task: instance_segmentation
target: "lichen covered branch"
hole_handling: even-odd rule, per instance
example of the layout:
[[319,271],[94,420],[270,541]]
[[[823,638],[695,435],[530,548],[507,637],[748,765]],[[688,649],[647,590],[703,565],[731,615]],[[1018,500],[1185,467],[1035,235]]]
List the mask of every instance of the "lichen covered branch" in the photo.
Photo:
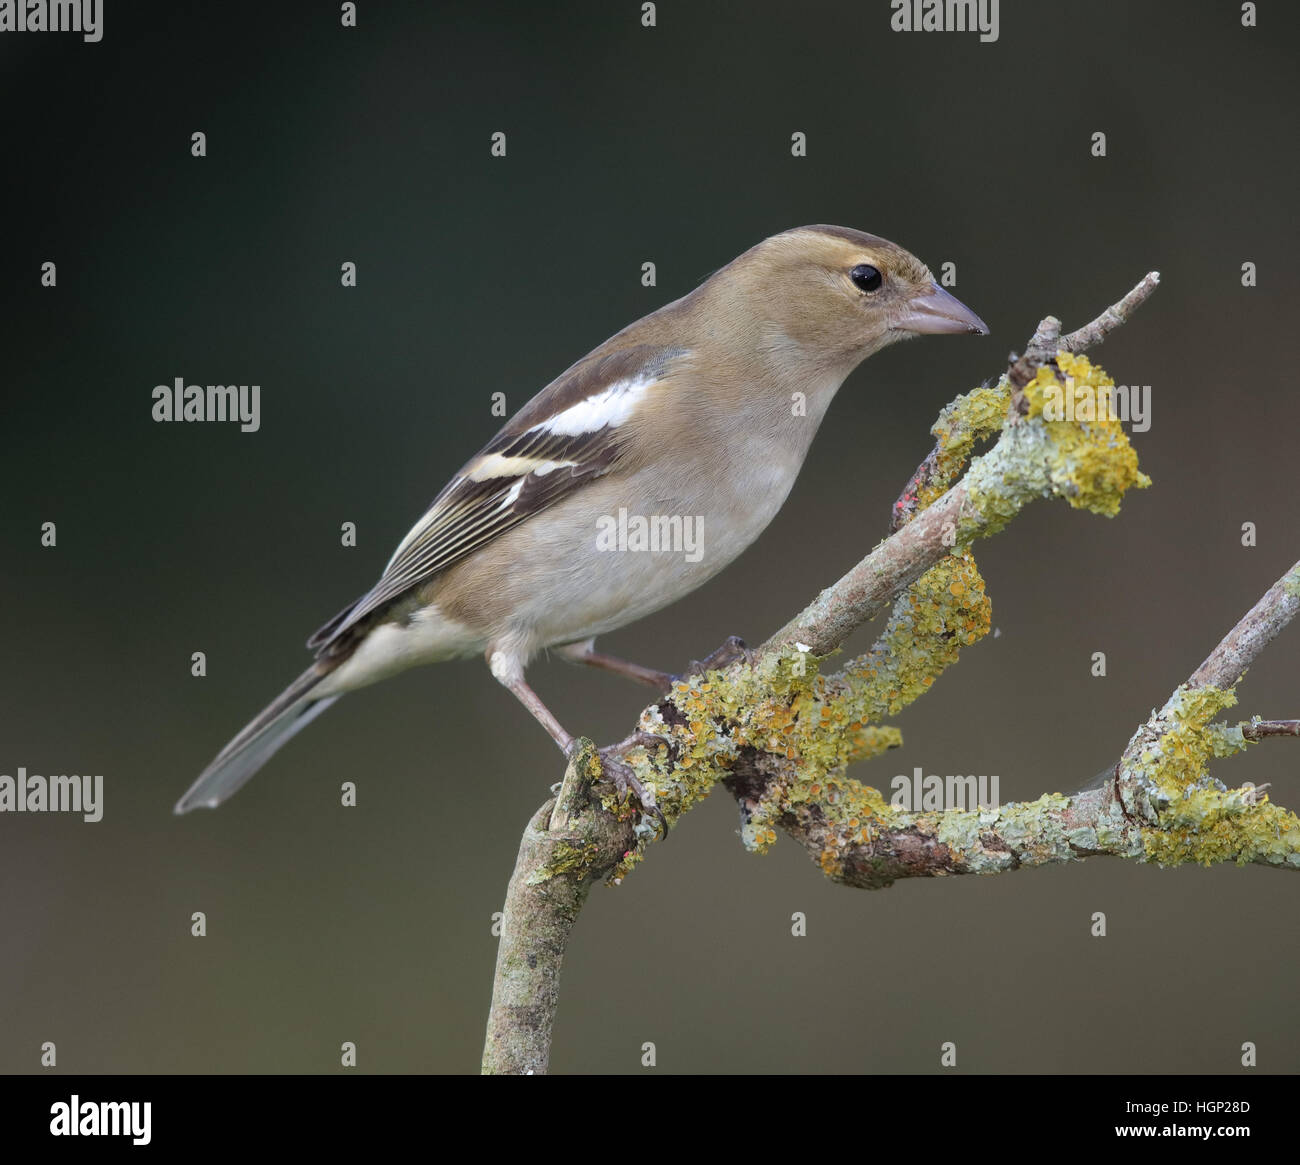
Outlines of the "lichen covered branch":
[[1299,562],[1276,582],[1216,647],[1196,671],[1134,735],[1119,762],[1114,790],[1128,815],[1142,822],[1145,855],[1163,864],[1233,860],[1300,869],[1300,821],[1293,812],[1272,804],[1251,786],[1232,790],[1208,773],[1208,760],[1233,755],[1264,734],[1248,731],[1250,723],[1229,726],[1212,722],[1214,715],[1236,703],[1235,689],[1247,667],[1300,610],[1300,566]]
[[[1271,804],[1263,790],[1247,785],[1233,790],[1208,774],[1208,762],[1243,750],[1253,740],[1272,735],[1300,735],[1300,721],[1213,723],[1214,716],[1236,702],[1232,689],[1188,681],[1135,734],[1107,784],[1069,797],[1050,793],[1030,803],[914,812],[886,803],[880,793],[826,766],[809,773],[809,758],[834,756],[825,750],[782,757],[756,751],[746,753],[725,779],[746,818],[746,842],[758,850],[773,842],[778,827],[805,847],[827,875],[850,886],[876,888],[903,877],[1002,872],[1026,866],[1068,861],[1105,854],[1166,864],[1236,862],[1300,870],[1300,822],[1290,810]],[[897,676],[911,667],[904,644],[882,638],[870,654],[816,688],[825,713],[864,674],[870,681],[873,659],[888,660],[894,667],[884,687],[895,696],[910,697]],[[1256,629],[1251,639],[1259,648],[1295,615],[1290,597],[1300,576],[1300,566],[1287,573],[1240,624]],[[952,605],[937,623],[919,627],[920,637],[950,644],[961,636],[963,609]],[[910,647],[918,664],[927,654],[919,640]],[[910,626],[896,608],[894,620],[900,631]],[[1242,642],[1235,628],[1220,647]],[[1242,659],[1240,653],[1217,652],[1213,658]],[[934,611],[946,608],[936,597]]]
[[[937,442],[894,507],[891,535],[743,662],[677,683],[664,699],[644,710],[625,758],[671,824],[721,782],[738,801],[744,845],[761,852],[783,831],[808,849],[827,876],[851,886],[879,887],[903,877],[996,872],[1105,854],[1163,863],[1231,861],[1300,868],[1300,822],[1256,788],[1229,789],[1207,773],[1207,763],[1270,735],[1300,735],[1297,721],[1217,723],[1212,718],[1235,702],[1234,686],[1254,657],[1300,609],[1300,563],[1278,582],[1133,738],[1107,782],[1069,797],[1051,793],[1029,803],[951,808],[895,805],[844,773],[846,766],[899,745],[899,731],[882,723],[920,695],[990,626],[989,600],[970,549],[1041,497],[1111,517],[1129,489],[1149,484],[1113,411],[1113,380],[1081,354],[1127,320],[1159,283],[1154,272],[1094,321],[1062,338],[1060,322],[1048,316],[999,380],[955,399],[932,429]],[[600,760],[589,741],[581,741],[558,798],[536,814],[524,836],[506,904],[484,1068],[488,1072],[545,1072],[563,947],[591,884],[602,878],[619,881],[658,831],[632,807],[593,798]],[[859,625],[887,611],[885,626],[871,649],[830,676],[818,671]]]
[[598,757],[591,741],[581,740],[570,760],[558,796],[540,809],[525,829],[503,910],[493,993],[482,1065],[483,1074],[542,1074],[547,1071],[563,956],[570,933],[592,885],[613,867],[632,843],[632,826],[626,817],[606,812],[590,798],[592,780],[600,774]]

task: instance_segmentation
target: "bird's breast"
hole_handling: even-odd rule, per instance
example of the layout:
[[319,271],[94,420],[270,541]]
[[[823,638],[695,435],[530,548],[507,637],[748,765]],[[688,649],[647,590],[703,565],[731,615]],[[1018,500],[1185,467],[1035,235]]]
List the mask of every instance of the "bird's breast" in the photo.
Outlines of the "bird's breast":
[[787,417],[765,418],[776,431],[765,431],[761,419],[712,417],[720,426],[687,426],[647,465],[630,472],[616,470],[544,511],[544,519],[524,522],[450,570],[436,593],[447,614],[480,629],[491,641],[508,641],[525,658],[545,647],[583,640],[612,631],[675,602],[717,575],[757,539],[785,502],[806,455],[821,414],[803,415],[793,408]]

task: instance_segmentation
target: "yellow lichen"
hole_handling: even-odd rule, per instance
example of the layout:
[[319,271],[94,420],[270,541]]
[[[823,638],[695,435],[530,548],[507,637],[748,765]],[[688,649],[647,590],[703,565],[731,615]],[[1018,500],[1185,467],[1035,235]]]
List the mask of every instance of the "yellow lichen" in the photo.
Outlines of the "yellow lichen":
[[986,594],[984,581],[969,550],[948,556],[918,579],[896,603],[888,627],[870,654],[851,661],[844,670],[848,690],[838,701],[854,721],[865,722],[896,714],[923,693],[946,668],[956,662],[961,648],[981,639],[991,629],[991,604]]
[[1114,384],[1106,372],[1083,357],[1061,351],[1055,361],[1060,374],[1049,365],[1041,366],[1024,390],[1028,413],[1006,428],[1003,437],[990,453],[974,460],[963,481],[978,521],[966,520],[958,531],[959,542],[995,533],[1035,497],[1060,496],[1074,507],[1113,517],[1127,489],[1148,487],[1150,479],[1138,470],[1136,455],[1116,415],[1112,399]]
[[1131,487],[1149,487],[1150,479],[1138,470],[1137,456],[1124,432],[1115,407],[1114,380],[1084,356],[1060,351],[1055,361],[1065,379],[1061,382],[1049,366],[1042,366],[1023,391],[1029,406],[1027,419],[1041,419],[1055,448],[1050,473],[1053,491],[1074,507],[1109,516],[1117,514],[1123,494]]

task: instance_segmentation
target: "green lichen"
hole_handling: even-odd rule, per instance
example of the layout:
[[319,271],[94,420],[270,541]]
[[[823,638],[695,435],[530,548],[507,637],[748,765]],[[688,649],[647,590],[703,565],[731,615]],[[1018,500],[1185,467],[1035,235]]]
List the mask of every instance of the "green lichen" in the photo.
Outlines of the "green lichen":
[[970,552],[965,550],[946,557],[917,580],[895,603],[886,629],[870,653],[851,661],[843,671],[844,687],[836,702],[859,723],[895,715],[930,688],[943,671],[957,661],[962,647],[974,644],[991,630],[991,603],[986,594],[984,581]]
[[1210,758],[1230,755],[1239,749],[1232,745],[1230,734],[1211,724],[1213,716],[1236,703],[1235,691],[1211,686],[1192,688],[1182,685],[1148,725],[1151,741],[1140,750],[1137,774],[1157,810],[1182,798],[1190,791],[1207,787],[1211,780],[1206,769]]
[[1247,744],[1240,725],[1211,723],[1213,716],[1236,703],[1235,691],[1211,686],[1192,688],[1181,686],[1144,729],[1145,739],[1136,758],[1123,772],[1148,799],[1156,820],[1143,827],[1142,840],[1146,859],[1165,866],[1195,862],[1206,866],[1230,860],[1240,864],[1258,861],[1300,867],[1300,823],[1293,812],[1271,804],[1266,795],[1250,786],[1230,790],[1208,773],[1208,761],[1240,752]]
[[822,870],[832,878],[841,874],[844,853],[870,843],[873,828],[887,820],[893,812],[878,791],[855,780],[838,775],[811,779],[802,773],[774,795],[767,797],[759,804],[742,829],[742,838],[751,852],[765,852],[776,839],[774,824],[780,818],[790,818],[806,826],[814,815],[823,846],[819,859]]
[[1041,366],[1023,391],[1029,409],[1023,418],[1007,427],[997,447],[973,462],[964,482],[979,521],[965,523],[959,540],[997,532],[1028,503],[1038,497],[1056,496],[1064,499],[1073,507],[1108,516],[1117,514],[1124,494],[1131,488],[1146,488],[1151,480],[1138,469],[1136,456],[1111,403],[1115,383],[1106,373],[1083,357],[1060,351],[1055,361],[1061,375],[1048,365]]
[[1270,803],[1266,795],[1239,789],[1222,792],[1207,790],[1193,792],[1161,818],[1160,830],[1145,830],[1143,840],[1147,859],[1165,867],[1193,862],[1207,866],[1228,861],[1241,865],[1258,861],[1300,869],[1300,821],[1293,812]]
[[918,492],[918,510],[926,508],[941,496],[956,480],[968,462],[976,442],[994,436],[1005,423],[1010,396],[1010,387],[1005,377],[996,384],[976,389],[968,394],[961,394],[942,410],[931,432],[936,439],[931,476]]
[[596,843],[576,844],[561,839],[552,846],[550,860],[542,867],[529,876],[527,885],[540,885],[558,876],[570,876],[580,880],[590,871],[595,861],[599,856],[600,848]]
[[1061,814],[1070,801],[1059,794],[1047,794],[1032,802],[1010,803],[998,808],[973,811],[950,811],[932,815],[934,836],[950,850],[954,861],[973,873],[992,874],[1020,865],[1036,865],[1065,860],[1071,855],[1070,842],[1061,821]]
[[931,687],[935,679],[958,659],[961,648],[975,642],[990,630],[991,607],[973,555],[965,551],[947,557],[915,582],[895,604],[887,626],[870,653],[849,663],[841,674],[822,682],[821,677],[784,713],[780,706],[762,709],[759,720],[768,736],[750,736],[746,742],[790,760],[787,779],[769,781],[765,794],[742,829],[742,839],[749,849],[763,853],[776,839],[775,823],[787,816],[801,821],[814,806],[819,836],[825,838],[820,864],[829,877],[843,873],[843,853],[868,842],[874,827],[898,827],[900,812],[887,804],[878,790],[839,775],[844,766],[901,745],[901,734],[894,728],[877,726],[871,722],[896,714]]
[[1236,724],[1217,723],[1208,725],[1204,730],[1213,750],[1212,755],[1216,757],[1226,757],[1244,750],[1253,743],[1245,738],[1244,732],[1247,722],[1240,722]]
[[[730,769],[743,747],[786,753],[791,747],[786,738],[807,742],[811,737],[810,725],[826,681],[816,672],[820,659],[810,652],[793,649],[782,655],[764,657],[756,667],[713,672],[675,683],[668,697],[674,712],[670,724],[656,707],[646,710],[639,727],[665,740],[650,751],[636,750],[627,758],[642,783],[652,790],[669,826],[703,798]],[[638,846],[625,857],[613,876],[621,879],[640,859],[645,843],[655,832],[649,825],[638,836]]]
[[[864,721],[863,708],[897,709],[928,688],[932,678],[955,659],[958,647],[988,630],[987,600],[972,558],[957,555],[917,582],[911,596],[900,600],[899,616],[907,618],[905,628],[890,624],[892,651],[877,651],[874,675],[828,679],[817,672],[822,659],[796,645],[782,653],[763,657],[755,668],[715,672],[674,685],[670,697],[675,714],[669,724],[656,708],[643,715],[641,729],[662,736],[666,743],[628,757],[640,779],[654,789],[657,801],[670,824],[711,791],[745,749],[789,761],[790,782],[774,781],[741,832],[747,847],[761,853],[776,840],[775,824],[782,814],[814,796],[813,787],[840,802],[845,838],[857,837],[864,822],[886,806],[877,791],[837,777],[826,785],[826,776],[853,761],[875,756],[902,744],[898,729]],[[614,876],[621,877],[640,859],[640,847],[626,856]]]

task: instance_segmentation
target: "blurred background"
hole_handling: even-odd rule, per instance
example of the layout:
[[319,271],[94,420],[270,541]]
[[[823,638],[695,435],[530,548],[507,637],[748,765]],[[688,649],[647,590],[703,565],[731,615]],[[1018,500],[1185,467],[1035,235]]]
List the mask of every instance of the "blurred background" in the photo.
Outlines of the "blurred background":
[[[361,4],[357,29],[340,28],[338,4],[107,3],[101,44],[70,34],[0,35],[4,422],[0,429],[0,773],[103,773],[105,818],[0,814],[0,1071],[38,1072],[41,1043],[56,1042],[59,1069],[80,1072],[333,1072],[348,1039],[364,1072],[476,1072],[497,946],[491,932],[524,826],[562,770],[554,746],[479,661],[418,669],[341,701],[223,809],[174,818],[171,806],[225,740],[305,665],[304,637],[374,581],[398,541],[453,472],[497,430],[490,395],[505,391],[511,413],[573,360],[766,236],[801,223],[840,223],[878,233],[959,274],[954,293],[988,321],[994,335],[897,345],[847,381],[787,506],[746,557],[679,605],[602,641],[606,650],[673,671],[735,633],[758,643],[874,545],[944,403],[1000,371],[1048,311],[1077,328],[1156,268],[1163,282],[1152,302],[1093,355],[1120,383],[1152,385],[1153,424],[1133,440],[1154,488],[1132,494],[1113,521],[1042,503],[978,550],[998,627],[899,720],[905,747],[851,774],[882,788],[899,772],[998,773],[1003,801],[1080,787],[1300,554],[1293,442],[1300,406],[1285,340],[1296,320],[1295,13],[1274,4],[1250,31],[1233,3],[1000,5],[1000,35],[892,33],[886,1],[659,5],[657,27],[642,28],[640,3]],[[1236,1072],[1251,1040],[1263,1073],[1300,1070],[1294,975],[1299,933],[1295,879],[1263,868],[1163,869],[1106,859],[994,878],[912,881],[873,894],[836,887],[786,838],[761,859],[741,850],[734,803],[719,790],[618,889],[595,888],[568,953],[552,1062],[555,1072],[635,1072],[650,1040],[662,1072],[934,1072],[949,1040],[964,1072]],[[542,660],[529,677],[564,724],[606,742],[626,733],[645,698],[622,680]],[[151,390],[180,375],[189,383],[260,383],[262,428],[153,422]],[[1239,688],[1241,715],[1300,716],[1300,629],[1290,628]],[[1278,739],[1216,766],[1222,779],[1271,783],[1275,801],[1300,804],[1299,743]],[[342,262],[358,264],[358,287],[340,287]],[[346,780],[359,784],[357,808],[338,804]],[[207,938],[190,937],[192,912],[207,913]],[[39,286],[44,261],[57,262],[57,288]],[[489,156],[493,132],[507,133],[507,158]],[[790,937],[792,912],[807,914],[807,938]],[[190,156],[192,132],[207,134],[208,157]],[[791,133],[807,134],[808,157],[791,157]],[[357,547],[340,546],[342,522],[357,523]],[[1242,263],[1258,264],[1258,287],[1242,288]]]

